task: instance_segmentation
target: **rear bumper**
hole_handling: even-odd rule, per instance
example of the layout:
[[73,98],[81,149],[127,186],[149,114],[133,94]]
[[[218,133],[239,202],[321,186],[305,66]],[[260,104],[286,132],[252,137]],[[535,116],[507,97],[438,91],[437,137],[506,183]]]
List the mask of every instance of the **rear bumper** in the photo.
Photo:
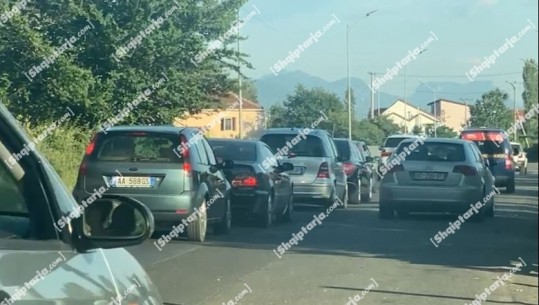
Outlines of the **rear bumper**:
[[[105,194],[118,195],[132,198],[141,202],[149,208],[154,217],[156,230],[170,230],[173,225],[177,225],[183,220],[193,213],[198,205],[194,205],[195,197],[195,191],[185,192],[178,195],[137,194],[128,194],[114,191],[114,189],[110,189]],[[73,194],[77,200],[79,202],[92,194],[82,190],[78,190],[73,192]],[[187,213],[179,214],[176,212],[179,210],[187,210]]]
[[267,191],[259,190],[240,190],[232,189],[230,194],[231,204],[231,210],[233,215],[259,215],[265,213],[265,206],[267,202],[269,194]]
[[301,183],[294,184],[294,199],[299,201],[312,200],[322,200],[322,201],[331,199],[332,193],[334,186],[331,182],[320,184],[299,184]]
[[382,185],[380,188],[380,204],[383,205],[387,204],[391,205],[396,209],[402,208],[410,211],[441,212],[463,212],[469,209],[471,203],[475,203],[483,200],[483,190],[475,187],[440,187],[408,186],[403,186],[391,184],[389,185]]
[[512,174],[508,175],[494,175],[495,179],[495,186],[499,187],[503,187],[505,186],[511,181],[515,179],[514,172]]

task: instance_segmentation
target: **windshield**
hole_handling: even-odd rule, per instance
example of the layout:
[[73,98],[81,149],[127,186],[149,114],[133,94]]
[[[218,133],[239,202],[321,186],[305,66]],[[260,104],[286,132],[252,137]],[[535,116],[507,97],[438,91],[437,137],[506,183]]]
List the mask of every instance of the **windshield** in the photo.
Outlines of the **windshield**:
[[135,162],[173,163],[179,163],[181,155],[175,152],[179,143],[177,136],[157,133],[135,132],[111,132],[106,134],[102,134],[98,137],[94,154],[92,155],[92,159],[98,161]]
[[398,138],[392,137],[394,138],[388,138],[385,143],[384,146],[384,147],[389,148],[395,148],[404,140],[409,139],[407,138]]
[[258,160],[257,159],[256,144],[236,141],[225,141],[209,140],[210,144],[217,159],[221,160],[246,161],[250,162]]
[[350,159],[351,151],[348,141],[344,140],[335,140],[334,142],[337,148],[338,154],[347,160]]
[[401,154],[406,155],[405,160],[408,161],[421,161],[444,162],[462,162],[466,160],[464,148],[462,144],[438,143],[426,143],[417,147],[416,149],[410,151],[410,154],[406,151],[409,146],[407,141],[406,144],[400,145],[396,152],[395,151],[394,156]]
[[[325,153],[324,146],[322,140],[318,137],[309,135],[304,139],[296,135],[290,134],[267,134],[262,137],[261,141],[265,143],[276,153],[284,150],[282,149],[289,146],[289,154],[292,154],[297,157],[327,157]],[[297,143],[294,145],[291,143]]]

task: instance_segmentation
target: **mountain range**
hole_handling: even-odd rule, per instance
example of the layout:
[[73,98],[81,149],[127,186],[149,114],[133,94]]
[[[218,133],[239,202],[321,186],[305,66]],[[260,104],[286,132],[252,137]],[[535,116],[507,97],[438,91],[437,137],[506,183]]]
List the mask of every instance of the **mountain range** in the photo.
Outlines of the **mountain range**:
[[[288,95],[293,94],[296,86],[301,84],[307,88],[312,88],[319,87],[336,94],[344,101],[347,84],[346,78],[331,82],[298,70],[299,71],[283,71],[277,76],[271,74],[265,75],[254,81],[256,87],[258,92],[258,98],[260,105],[267,109],[273,105],[281,103],[285,100]],[[434,100],[434,96],[432,90],[429,86],[437,90],[436,99],[442,98],[451,100],[472,102],[481,97],[482,94],[495,88],[491,81],[476,81],[463,84],[462,83],[442,81],[431,81],[418,86],[414,90],[410,90],[406,97],[407,101],[412,104],[426,110],[428,109],[427,104]],[[356,116],[360,118],[367,117],[370,107],[371,91],[367,83],[359,78],[351,77],[350,83],[356,99]],[[383,108],[390,106],[395,100],[403,97],[383,92],[383,85],[381,91],[374,97],[375,109],[378,107],[378,97],[380,102],[380,107]]]

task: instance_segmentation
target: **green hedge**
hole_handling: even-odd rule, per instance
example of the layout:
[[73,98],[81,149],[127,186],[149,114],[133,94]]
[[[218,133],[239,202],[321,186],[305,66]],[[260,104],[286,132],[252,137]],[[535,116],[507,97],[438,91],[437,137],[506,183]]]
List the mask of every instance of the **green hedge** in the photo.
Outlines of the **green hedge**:
[[[79,166],[83,156],[86,147],[92,135],[92,130],[79,127],[72,122],[66,122],[51,131],[42,141],[37,143],[38,150],[48,159],[62,178],[69,189],[73,188],[76,181]],[[43,123],[36,126],[24,121],[23,126],[26,130],[29,136],[35,139],[42,133],[52,124],[48,123]]]

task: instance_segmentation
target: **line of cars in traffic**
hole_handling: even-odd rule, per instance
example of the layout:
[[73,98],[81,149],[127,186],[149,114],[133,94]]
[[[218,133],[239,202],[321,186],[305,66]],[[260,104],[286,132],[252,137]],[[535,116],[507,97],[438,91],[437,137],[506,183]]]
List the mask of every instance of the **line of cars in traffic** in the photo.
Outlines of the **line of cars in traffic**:
[[[209,227],[217,234],[228,234],[233,221],[250,221],[261,227],[270,227],[275,221],[288,222],[294,219],[294,202],[301,202],[329,206],[334,203],[337,198],[342,201],[342,208],[347,208],[349,203],[368,202],[375,190],[374,161],[364,142],[333,138],[325,130],[313,129],[308,135],[302,134],[300,128],[275,128],[266,130],[259,140],[215,139],[206,139],[197,128],[166,126],[118,126],[96,134],[88,145],[81,163],[73,195],[78,202],[86,198],[96,189],[106,184],[108,194],[130,197],[142,202],[150,209],[155,220],[156,231],[170,231],[172,227],[190,217],[196,210],[197,216],[189,221],[186,232],[187,238],[194,241],[204,241]],[[216,198],[210,208],[207,204],[209,198]]]
[[504,130],[496,128],[465,128],[457,139],[443,138],[425,138],[420,145],[414,145],[419,136],[412,135],[395,135],[388,137],[381,149],[381,157],[378,165],[380,170],[383,166],[386,174],[380,176],[380,191],[379,216],[383,219],[390,219],[396,214],[401,217],[406,216],[411,212],[435,212],[462,213],[469,209],[470,204],[488,199],[483,208],[473,216],[474,220],[481,221],[486,217],[493,217],[495,212],[494,196],[487,196],[493,192],[499,193],[497,187],[504,187],[507,193],[515,193],[515,173],[518,167],[522,175],[527,173],[527,161],[520,147],[515,148],[515,143],[511,143],[508,135]]

